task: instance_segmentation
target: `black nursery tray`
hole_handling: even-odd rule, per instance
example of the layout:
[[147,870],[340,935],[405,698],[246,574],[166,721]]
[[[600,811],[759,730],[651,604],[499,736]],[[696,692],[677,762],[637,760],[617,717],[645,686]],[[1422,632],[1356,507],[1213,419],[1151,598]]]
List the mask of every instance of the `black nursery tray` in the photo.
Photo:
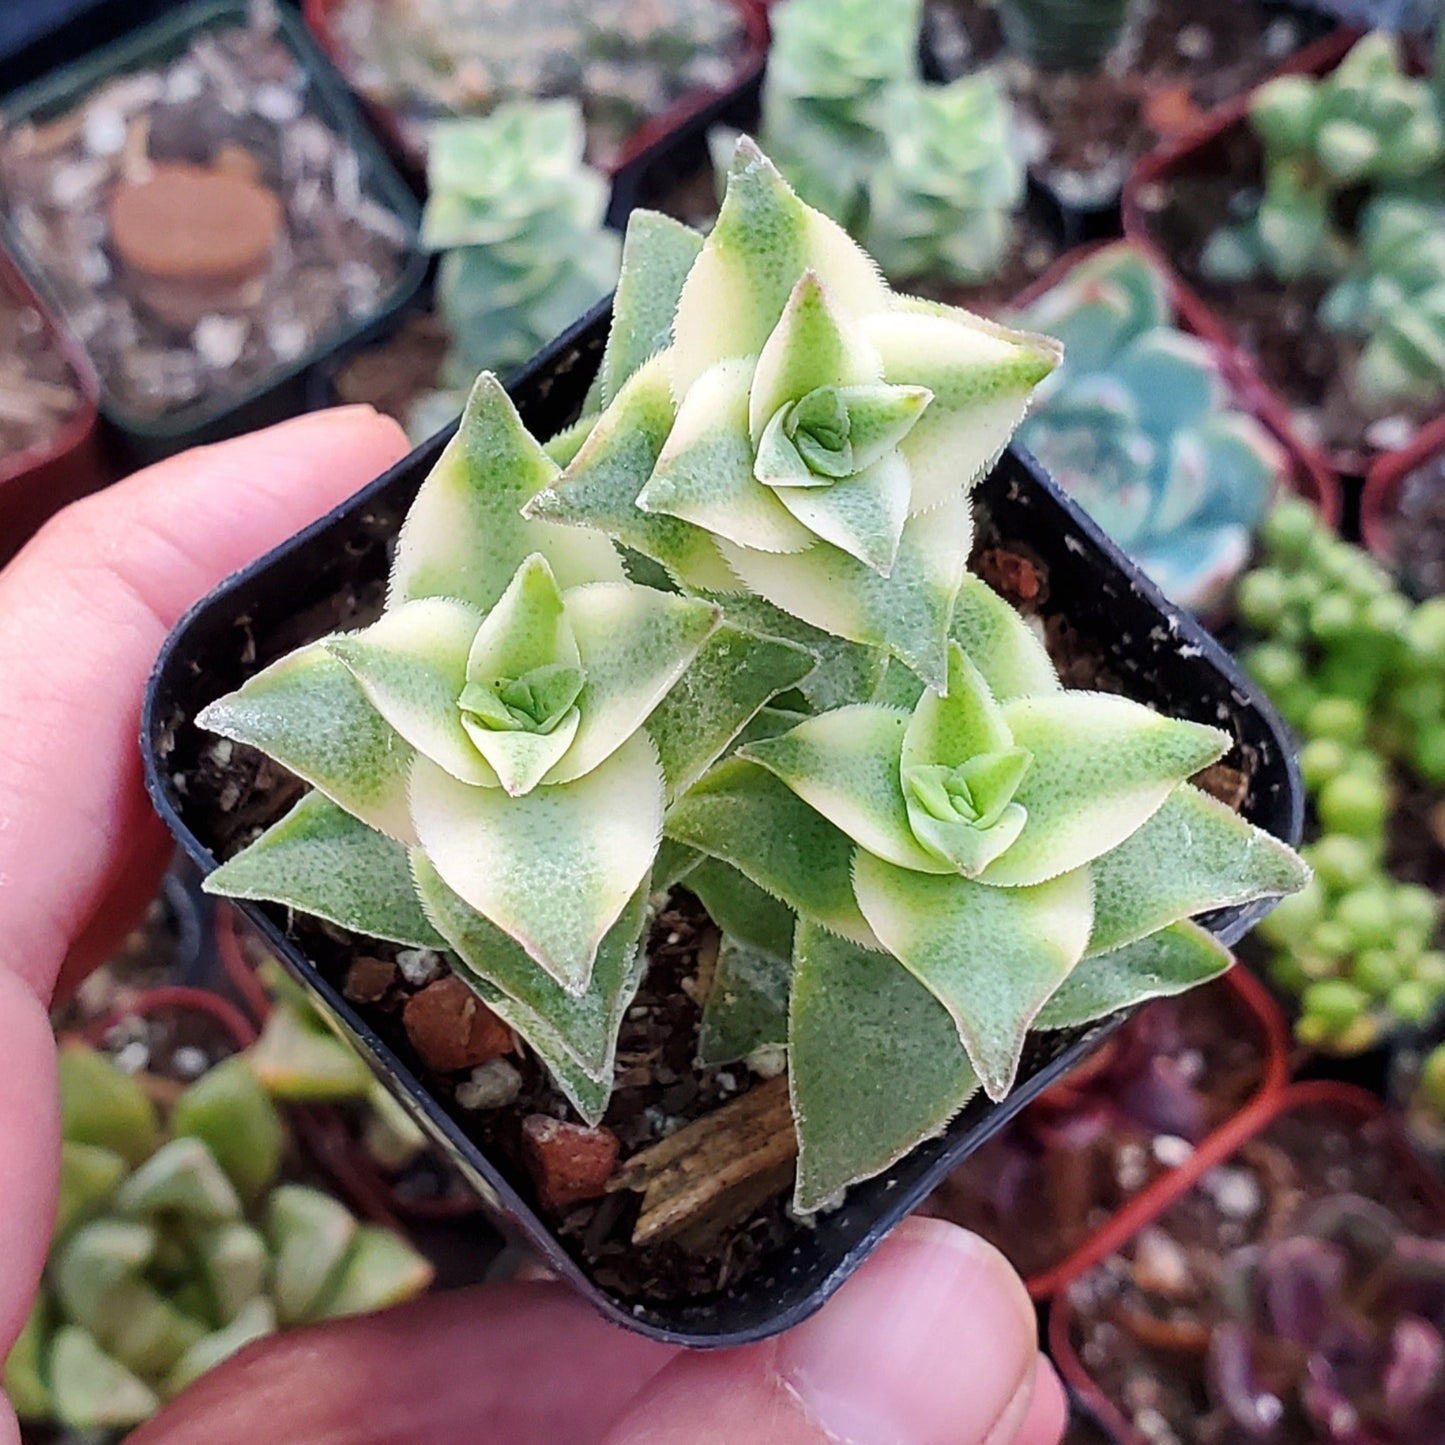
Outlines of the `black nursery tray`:
[[[741,1280],[717,1293],[662,1301],[624,1299],[598,1286],[533,1208],[527,1179],[485,1153],[468,1133],[467,1118],[430,1094],[400,1034],[384,1036],[341,994],[342,969],[304,954],[282,908],[242,903],[287,966],[345,1031],[384,1081],[499,1215],[522,1232],[552,1267],[614,1321],[654,1338],[704,1348],[756,1342],[801,1321],[843,1283],[891,1228],[967,1156],[1094,1048],[1117,1021],[1032,1038],[1013,1095],[997,1106],[979,1096],[950,1126],[883,1175],[849,1191],[843,1206],[789,1232],[786,1242]],[[1022,544],[1048,571],[1051,602],[1129,694],[1167,711],[1222,727],[1236,739],[1230,761],[1250,778],[1245,816],[1285,840],[1299,839],[1303,797],[1282,724],[1231,659],[1193,619],[1173,608],[1024,453],[1011,449],[978,491],[980,539]],[[217,866],[215,829],[205,808],[186,795],[185,783],[211,739],[192,725],[200,708],[294,647],[331,629],[326,604],[339,592],[380,597],[392,541],[420,485],[449,439],[444,432],[310,528],[223,584],[183,619],[162,651],[148,691],[141,729],[148,785],[157,808],[203,871]],[[516,377],[510,391],[530,429],[545,438],[573,420],[602,355],[609,317],[605,302]],[[1270,905],[1262,903],[1216,912],[1206,922],[1226,945],[1238,940]]]

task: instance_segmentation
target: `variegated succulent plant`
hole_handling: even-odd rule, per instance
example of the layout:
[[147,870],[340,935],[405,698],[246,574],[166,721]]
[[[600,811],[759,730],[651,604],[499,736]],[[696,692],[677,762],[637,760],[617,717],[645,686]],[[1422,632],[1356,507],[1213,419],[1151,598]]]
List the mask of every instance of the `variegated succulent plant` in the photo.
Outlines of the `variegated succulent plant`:
[[608,343],[580,422],[542,447],[529,437],[496,380],[482,377],[461,428],[401,528],[384,615],[364,631],[325,638],[269,666],[199,721],[282,762],[316,790],[209,881],[213,890],[284,903],[366,935],[450,951],[455,971],[527,1041],[587,1121],[607,1110],[617,1029],[647,963],[640,946],[650,896],[682,883],[704,904],[723,935],[698,1039],[702,1060],[790,1070],[801,1156],[795,1206],[810,1213],[938,1131],[981,1085],[997,1098],[1011,1085],[1028,1028],[1070,1026],[1218,974],[1229,956],[1187,918],[1203,909],[1294,890],[1305,872],[1292,853],[1186,783],[1226,750],[1226,735],[1116,697],[1065,692],[1030,624],[969,572],[971,485],[991,467],[1059,353],[1056,342],[892,292],[839,226],[802,203],[753,144],[741,143],[718,224],[708,239],[648,212],[631,221]]
[[1202,612],[1216,605],[1248,560],[1253,533],[1286,476],[1287,462],[1277,441],[1251,416],[1233,408],[1214,349],[1177,328],[1165,278],[1150,260],[1129,243],[1118,243],[1079,263],[1019,317],[1022,324],[1048,331],[1064,341],[1066,361],[1040,388],[1038,401],[1019,433],[1021,441],[1176,602]]
[[308,1186],[277,1182],[285,1136],[284,1126],[244,1055],[219,1063],[179,1097],[165,1126],[140,1083],[82,1044],[66,1044],[59,1054],[64,1138],[56,1231],[40,1295],[5,1366],[5,1390],[22,1420],[54,1423],[85,1433],[123,1429],[145,1420],[169,1397],[252,1341],[282,1328],[393,1305],[428,1287],[431,1265],[393,1231],[358,1222],[336,1198]]

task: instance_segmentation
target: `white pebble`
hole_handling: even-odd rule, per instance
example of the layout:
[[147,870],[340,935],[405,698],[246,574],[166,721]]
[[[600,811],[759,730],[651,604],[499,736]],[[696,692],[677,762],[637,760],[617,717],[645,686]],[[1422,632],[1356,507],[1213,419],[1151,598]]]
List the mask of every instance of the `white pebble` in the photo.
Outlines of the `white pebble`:
[[455,1097],[457,1104],[464,1109],[473,1110],[502,1108],[513,1102],[521,1091],[522,1081],[519,1071],[505,1059],[498,1059],[472,1070],[468,1080],[457,1087]]
[[1240,1220],[1251,1218],[1258,1212],[1261,1202],[1260,1186],[1253,1174],[1243,1169],[1220,1167],[1210,1172],[1201,1183],[1221,1214],[1229,1219]]
[[1156,1160],[1167,1168],[1173,1169],[1180,1167],[1189,1160],[1194,1151],[1192,1145],[1184,1138],[1174,1135],[1159,1135],[1153,1140],[1152,1150]]
[[197,323],[192,335],[192,345],[199,356],[212,368],[222,370],[232,367],[241,358],[250,327],[249,320],[212,314],[204,317]]
[[285,124],[298,118],[302,111],[302,99],[293,89],[280,85],[270,84],[259,86],[252,100],[252,108],[257,115],[275,124]]
[[407,949],[399,952],[396,959],[397,964],[406,982],[414,987],[420,988],[433,980],[442,970],[442,961],[440,955],[435,951],[427,949]]
[[172,1064],[176,1073],[183,1079],[195,1079],[205,1072],[210,1062],[204,1050],[194,1046],[183,1046],[176,1049],[172,1057]]
[[84,145],[90,154],[99,157],[109,157],[117,154],[125,147],[128,131],[126,121],[119,111],[106,107],[96,106],[87,113],[83,129]]

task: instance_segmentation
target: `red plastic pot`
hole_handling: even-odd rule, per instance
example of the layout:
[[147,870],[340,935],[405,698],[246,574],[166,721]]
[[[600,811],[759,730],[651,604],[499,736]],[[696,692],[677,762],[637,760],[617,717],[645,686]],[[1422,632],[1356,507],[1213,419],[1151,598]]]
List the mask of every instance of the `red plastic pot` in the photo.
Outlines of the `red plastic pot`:
[[156,1014],[170,1011],[199,1013],[218,1023],[230,1039],[236,1052],[241,1052],[257,1040],[257,1031],[251,1021],[229,1001],[207,990],[181,986],[164,986],[144,991],[131,1002],[88,1026],[84,1031],[86,1041],[98,1046],[109,1033],[127,1019],[148,1019]]
[[[1291,485],[1297,494],[1314,504],[1331,528],[1338,528],[1342,512],[1342,494],[1339,480],[1319,451],[1304,444],[1294,432],[1287,406],[1275,395],[1258,374],[1251,360],[1188,288],[1156,246],[1139,233],[1129,238],[1166,279],[1179,328],[1213,347],[1221,373],[1237,408],[1255,417],[1278,442],[1289,460]],[[1075,268],[1097,252],[1120,242],[1111,240],[1097,242],[1074,249],[1058,259],[1039,279],[1016,296],[1010,306],[1016,310],[1027,306],[1064,281]]]
[[77,379],[81,402],[79,410],[44,447],[0,457],[0,566],[4,565],[45,520],[68,503],[96,489],[107,480],[97,436],[98,383],[85,355],[48,309],[6,253],[0,249],[0,289],[39,314],[45,330]]
[[[744,85],[761,73],[766,59],[769,36],[766,0],[720,0],[738,11],[745,26],[744,50],[729,80],[718,89],[703,89],[684,96],[660,113],[644,122],[625,142],[605,170],[614,175],[642,152],[693,117],[725,92]],[[401,161],[419,188],[424,190],[425,154],[409,142],[395,113],[382,103],[361,94],[360,98],[368,117],[394,156]],[[332,21],[343,0],[301,0],[304,19],[329,59],[349,81],[352,68],[346,50],[336,32]]]
[[[1138,161],[1125,186],[1122,207],[1125,236],[1145,246],[1172,271],[1178,312],[1190,331],[1242,355],[1243,351],[1226,323],[1181,277],[1154,235],[1148,198],[1152,192],[1179,176],[1202,170],[1218,169],[1228,141],[1241,131],[1249,131],[1249,112],[1253,90],[1212,111],[1198,127],[1160,145]],[[1340,29],[1298,52],[1276,74],[1326,75],[1336,67],[1361,36],[1360,30]],[[1295,437],[1291,449],[1312,457],[1320,467],[1345,477],[1364,475],[1370,460],[1363,451],[1343,450],[1325,453]],[[1260,403],[1272,417],[1272,425],[1293,432],[1290,406],[1252,367],[1260,394]]]
[[1409,446],[1377,457],[1369,468],[1361,504],[1361,530],[1364,544],[1385,566],[1393,568],[1395,557],[1395,541],[1391,524],[1398,505],[1401,484],[1405,478],[1424,464],[1445,453],[1445,414],[1421,428]]
[[[1408,1141],[1396,1117],[1376,1096],[1352,1086],[1326,1080],[1294,1085],[1271,1098],[1263,1098],[1236,1117],[1227,1135],[1223,1130],[1185,1166],[1157,1182],[1147,1197],[1148,1208],[1138,1212],[1129,1231],[1119,1235],[1109,1253],[1125,1244],[1136,1233],[1159,1219],[1169,1207],[1187,1194],[1211,1168],[1228,1160],[1239,1148],[1297,1109],[1321,1107],[1353,1123],[1371,1126],[1378,1136],[1378,1147],[1388,1152],[1392,1170],[1436,1217],[1436,1232],[1445,1234],[1445,1187]],[[1074,1309],[1067,1293],[1061,1292],[1051,1306],[1048,1330],[1050,1352],[1067,1385],[1122,1445],[1150,1445],[1097,1383],[1074,1344]],[[1079,1269],[1061,1284],[1070,1284],[1086,1271]]]

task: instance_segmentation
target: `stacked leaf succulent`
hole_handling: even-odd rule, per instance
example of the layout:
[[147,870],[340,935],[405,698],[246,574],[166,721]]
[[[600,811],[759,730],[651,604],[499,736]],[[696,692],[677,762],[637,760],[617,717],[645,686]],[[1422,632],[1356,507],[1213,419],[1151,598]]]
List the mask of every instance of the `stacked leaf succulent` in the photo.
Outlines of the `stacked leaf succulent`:
[[528,435],[495,378],[481,378],[457,437],[419,494],[399,538],[384,614],[368,628],[311,643],[204,710],[199,723],[270,754],[314,787],[287,817],[211,877],[213,890],[283,903],[370,937],[448,950],[453,969],[524,1038],[588,1122],[607,1111],[617,1026],[641,979],[649,896],[684,880],[715,914],[734,987],[708,1000],[703,1052],[789,1068],[801,1151],[795,1206],[809,1214],[937,1132],[981,1086],[997,1098],[1012,1084],[1028,1028],[1074,1025],[1218,974],[1230,960],[1191,914],[1300,887],[1305,871],[1293,853],[1186,783],[1229,746],[1215,728],[1166,718],[1121,697],[1064,691],[1032,627],[969,571],[971,486],[992,466],[1059,352],[1052,341],[893,292],[839,226],[800,201],[756,146],[740,143],[718,223],[708,239],[645,212],[630,227],[608,345],[582,421],[545,450]]
[[1242,1250],[1227,1264],[1218,1290],[1227,1317],[1212,1331],[1208,1368],[1210,1396],[1242,1438],[1267,1442],[1307,1438],[1347,1445],[1432,1445],[1445,1415],[1445,1247],[1439,1239],[1413,1235],[1388,1209],[1357,1196],[1339,1196],[1321,1201],[1284,1239]]
[[784,0],[772,13],[775,34],[763,97],[762,143],[802,198],[842,223],[896,280],[920,277],[971,284],[993,276],[1006,258],[1014,214],[1024,198],[1024,168],[1012,142],[1011,107],[997,76],[987,71],[943,85],[925,84],[918,69],[920,0],[885,6],[858,0]]
[[422,240],[427,249],[442,253],[437,288],[438,302],[452,341],[442,383],[455,394],[441,410],[429,405],[426,416],[439,424],[455,416],[473,379],[482,369],[510,373],[604,296],[616,281],[620,241],[602,225],[609,197],[606,181],[583,162],[584,133],[580,109],[572,100],[508,103],[485,118],[440,122],[431,130],[428,163],[430,194],[423,219]]
[[1177,328],[1165,280],[1155,265],[1133,246],[1120,242],[1087,258],[1025,311],[1022,324],[1057,335],[1065,343],[1066,361],[1040,388],[1038,400],[1018,439],[1176,602],[1205,611],[1219,602],[1249,557],[1252,535],[1287,471],[1282,449],[1255,419],[1229,406],[1229,393],[1213,349]]
[[1320,318],[1330,329],[1359,338],[1363,346],[1354,368],[1353,389],[1360,402],[1373,413],[1400,407],[1426,410],[1445,398],[1445,206],[1383,195],[1367,205],[1360,224],[1360,251],[1349,272],[1324,299]]
[[1340,1054],[1360,1051],[1401,1026],[1423,1024],[1445,1003],[1445,954],[1438,949],[1442,906],[1427,888],[1398,881],[1389,872],[1388,849],[1398,769],[1411,773],[1427,790],[1445,787],[1445,598],[1413,606],[1366,553],[1334,537],[1305,503],[1291,500],[1278,506],[1261,529],[1262,565],[1242,580],[1237,601],[1241,620],[1261,639],[1242,654],[1244,664],[1304,740],[1300,762],[1316,821],[1316,838],[1304,851],[1316,873],[1310,884],[1267,919],[1259,932],[1275,950],[1270,969],[1276,982],[1301,997],[1300,1039]]
[[1338,275],[1347,263],[1353,245],[1339,203],[1344,194],[1416,187],[1437,174],[1445,157],[1445,105],[1429,81],[1405,74],[1398,38],[1375,31],[1358,42],[1333,73],[1321,78],[1300,75],[1282,76],[1261,87],[1251,103],[1250,120],[1264,150],[1265,191],[1255,214],[1211,237],[1201,263],[1207,274],[1220,281],[1244,279],[1262,273],[1283,281]]
[[359,1222],[332,1196],[308,1187],[277,1182],[285,1140],[284,1126],[244,1056],[215,1066],[181,1095],[164,1125],[140,1083],[82,1044],[66,1044],[59,1053],[63,1138],[57,1225],[42,1290],[5,1367],[5,1390],[22,1420],[53,1422],[78,1431],[122,1430],[147,1418],[169,1397],[246,1345],[281,1328],[393,1305],[425,1289],[432,1275],[429,1264],[392,1231]]
[[998,9],[1008,49],[1042,68],[1052,70],[1090,70],[1102,64],[1118,42],[1136,4],[1136,0],[999,0]]

